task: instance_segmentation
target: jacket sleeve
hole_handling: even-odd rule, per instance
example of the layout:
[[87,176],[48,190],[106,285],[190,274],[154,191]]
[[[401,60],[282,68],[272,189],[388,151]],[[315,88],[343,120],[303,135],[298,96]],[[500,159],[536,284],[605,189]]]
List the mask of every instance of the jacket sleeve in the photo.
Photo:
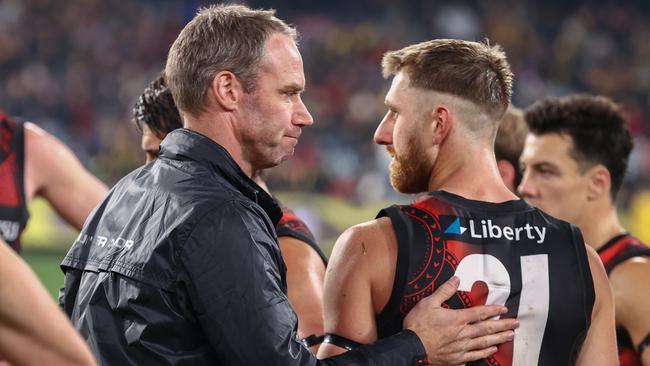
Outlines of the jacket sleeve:
[[341,365],[417,365],[424,355],[424,348],[415,333],[408,331],[329,359],[318,361],[297,339],[297,318],[286,296],[283,283],[285,278],[284,267],[277,242],[262,213],[251,207],[246,207],[244,203],[232,202],[210,212],[199,222],[190,235],[180,253],[180,260],[186,272],[188,293],[197,318],[216,354],[219,361],[229,365],[252,365],[256,364],[279,365]]

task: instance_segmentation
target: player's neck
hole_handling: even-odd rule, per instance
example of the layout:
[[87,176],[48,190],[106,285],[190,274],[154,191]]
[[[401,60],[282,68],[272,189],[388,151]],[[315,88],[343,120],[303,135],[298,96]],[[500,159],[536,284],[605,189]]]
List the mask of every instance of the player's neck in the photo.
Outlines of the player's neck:
[[625,230],[620,224],[616,210],[612,205],[607,209],[590,211],[590,215],[586,215],[583,217],[578,225],[581,230],[586,243],[596,250],[600,248],[615,236],[625,232]]
[[478,149],[463,154],[445,154],[442,149],[429,179],[429,191],[442,190],[461,196],[468,199],[498,203],[518,199],[504,184],[498,169],[494,155],[491,149]]

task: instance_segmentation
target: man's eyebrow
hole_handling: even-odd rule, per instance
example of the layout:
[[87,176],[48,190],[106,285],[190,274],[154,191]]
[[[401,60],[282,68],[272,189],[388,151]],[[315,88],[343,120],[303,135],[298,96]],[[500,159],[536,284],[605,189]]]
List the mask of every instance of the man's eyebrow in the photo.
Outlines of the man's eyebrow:
[[305,88],[305,87],[298,84],[290,84],[281,88],[280,90],[284,92],[304,92]]
[[551,168],[556,169],[557,167],[557,165],[551,162],[544,160],[542,161],[540,161],[529,164],[531,167],[540,168]]

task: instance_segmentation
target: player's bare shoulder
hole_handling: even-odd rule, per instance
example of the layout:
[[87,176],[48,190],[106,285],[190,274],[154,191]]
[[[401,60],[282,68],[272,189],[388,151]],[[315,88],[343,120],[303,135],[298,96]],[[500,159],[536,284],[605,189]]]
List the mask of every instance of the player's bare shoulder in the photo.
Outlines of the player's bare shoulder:
[[372,293],[372,301],[376,313],[384,307],[390,296],[390,290],[394,281],[397,259],[397,239],[391,221],[388,217],[382,217],[377,219],[356,225],[348,229],[340,236],[335,245],[329,262],[327,272],[330,277],[339,277],[336,275],[346,273],[348,277],[362,277],[368,284]]
[[65,182],[69,175],[63,172],[70,171],[76,173],[81,164],[71,150],[62,142],[56,137],[42,128],[31,122],[25,122],[25,175],[26,179],[25,183],[28,199],[42,191],[49,186],[56,184],[59,181]]
[[27,145],[33,148],[38,149],[42,149],[46,148],[47,144],[55,143],[56,145],[60,144],[59,140],[45,130],[34,123],[30,122],[25,122],[24,126],[25,134],[25,141]]
[[650,283],[646,282],[650,275],[650,257],[637,256],[628,259],[618,265],[610,272],[609,279],[612,285],[617,303],[617,307],[622,304],[624,308],[628,303],[631,305],[639,300],[639,296],[650,293]]
[[62,143],[48,132],[31,122],[25,122],[24,126],[25,154],[25,189],[28,199],[30,199],[41,190],[44,184],[48,181],[49,171],[51,166],[50,161],[56,161],[57,156],[60,152]]
[[610,276],[610,281],[615,282],[619,281],[628,282],[629,277],[637,278],[637,276],[650,275],[650,257],[640,256],[635,256],[624,261],[612,269]]
[[590,246],[585,244],[586,251],[589,265],[594,283],[595,288],[598,298],[599,292],[601,297],[604,296],[611,297],[611,290],[605,269],[601,260],[598,254],[595,249]]
[[[27,122],[25,126],[25,190],[28,200],[36,196],[40,196],[46,199],[63,218],[75,228],[80,229],[91,210],[102,200],[108,190],[106,186],[97,178],[88,172],[70,149],[56,137],[34,124]],[[69,192],[75,192],[71,196]]]
[[374,260],[380,260],[389,252],[396,252],[396,237],[389,218],[383,217],[359,224],[351,227],[342,233],[337,240],[334,247],[330,261],[330,266],[335,266],[338,262],[343,261],[347,262],[354,261],[358,264],[365,262],[375,263]]

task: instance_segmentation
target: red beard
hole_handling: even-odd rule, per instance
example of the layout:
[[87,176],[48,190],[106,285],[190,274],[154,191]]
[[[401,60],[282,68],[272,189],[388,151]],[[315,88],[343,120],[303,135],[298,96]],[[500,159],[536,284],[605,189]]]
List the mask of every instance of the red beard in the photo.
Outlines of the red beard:
[[388,153],[394,158],[390,164],[390,181],[395,190],[401,193],[412,194],[428,191],[428,185],[432,167],[426,159],[426,155],[421,147],[412,139],[407,145],[403,152],[397,153],[392,145],[387,146]]

